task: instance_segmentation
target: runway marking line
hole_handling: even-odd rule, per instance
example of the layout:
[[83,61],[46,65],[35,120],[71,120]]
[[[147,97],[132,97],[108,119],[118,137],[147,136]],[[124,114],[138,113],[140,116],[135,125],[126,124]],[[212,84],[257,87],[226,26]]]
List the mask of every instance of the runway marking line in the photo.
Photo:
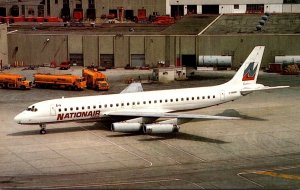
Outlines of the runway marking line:
[[279,173],[268,171],[258,171],[260,172],[256,172],[255,174],[264,175],[268,176],[277,177],[285,179],[296,180],[300,180],[300,176],[285,174]]

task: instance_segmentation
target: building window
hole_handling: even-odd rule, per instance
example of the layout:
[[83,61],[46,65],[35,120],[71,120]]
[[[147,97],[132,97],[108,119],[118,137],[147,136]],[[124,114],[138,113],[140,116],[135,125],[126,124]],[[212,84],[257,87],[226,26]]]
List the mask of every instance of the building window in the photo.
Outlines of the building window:
[[234,9],[239,9],[239,4],[234,4]]

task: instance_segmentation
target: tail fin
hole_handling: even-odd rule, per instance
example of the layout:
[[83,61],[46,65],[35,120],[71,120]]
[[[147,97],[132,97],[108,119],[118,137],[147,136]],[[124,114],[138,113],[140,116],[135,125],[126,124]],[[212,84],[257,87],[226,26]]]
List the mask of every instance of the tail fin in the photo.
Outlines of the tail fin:
[[246,95],[254,91],[267,90],[273,89],[286,88],[290,86],[277,86],[273,87],[265,86],[262,84],[256,84],[259,70],[261,63],[264,51],[265,46],[256,46],[252,51],[248,57],[240,68],[234,76],[227,84],[235,86],[240,86],[241,88],[240,92],[242,95]]
[[264,51],[265,46],[256,46],[247,58],[234,76],[229,82],[230,84],[235,85],[239,85],[256,84],[258,74],[262,59]]

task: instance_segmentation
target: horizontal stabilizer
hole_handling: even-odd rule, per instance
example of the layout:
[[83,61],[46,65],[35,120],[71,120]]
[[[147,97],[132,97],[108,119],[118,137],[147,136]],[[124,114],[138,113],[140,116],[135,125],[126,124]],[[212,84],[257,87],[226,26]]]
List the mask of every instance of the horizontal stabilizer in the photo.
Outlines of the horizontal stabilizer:
[[245,88],[240,91],[242,95],[246,95],[252,92],[257,91],[266,90],[279,89],[283,88],[287,88],[290,86],[277,86],[273,87],[265,86],[262,85],[257,88]]
[[170,118],[189,119],[195,119],[214,120],[229,120],[240,119],[239,117],[235,117],[217,116],[205,115],[191,114],[173,113],[154,112],[146,112],[140,111],[136,110],[138,111],[120,112],[121,111],[107,113],[108,116],[118,116],[137,117],[145,117],[164,118]]

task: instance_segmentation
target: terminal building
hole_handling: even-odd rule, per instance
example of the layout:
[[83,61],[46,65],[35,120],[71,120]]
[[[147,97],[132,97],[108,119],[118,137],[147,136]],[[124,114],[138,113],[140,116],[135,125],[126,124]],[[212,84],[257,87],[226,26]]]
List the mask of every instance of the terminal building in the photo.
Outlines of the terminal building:
[[139,10],[143,10],[146,15],[170,15],[174,17],[190,14],[220,14],[243,13],[262,13],[266,12],[273,13],[300,13],[300,0],[251,0],[247,1],[243,0],[174,0],[129,0],[125,1],[121,0],[8,0],[0,0],[0,16],[30,16],[47,17],[45,16],[60,17],[66,19],[71,19],[76,14],[81,14],[84,19],[94,19],[99,18],[104,15],[111,15],[120,16],[120,14],[127,19],[132,19],[138,15]]
[[[201,57],[208,56],[226,56],[230,56],[231,68],[237,68],[255,46],[260,45],[266,46],[266,51],[263,61],[263,67],[275,61],[275,56],[294,55],[299,55],[300,43],[300,15],[298,11],[299,1],[293,0],[271,0],[267,1],[263,0],[244,1],[240,0],[230,1],[204,0],[200,2],[195,0],[155,0],[151,1],[145,0],[124,1],[118,0],[88,0],[49,0],[41,1],[28,0],[12,1],[0,1],[1,15],[11,15],[15,16],[22,15],[29,16],[28,14],[39,16],[57,16],[66,18],[71,15],[77,10],[82,10],[85,19],[94,17],[101,20],[101,15],[115,14],[122,7],[125,19],[136,15],[139,9],[146,10],[146,14],[153,14],[160,15],[169,14],[175,17],[188,14],[172,25],[156,25],[143,23],[133,24],[116,24],[102,23],[93,27],[89,26],[79,27],[67,27],[61,26],[49,27],[45,24],[36,23],[33,29],[30,25],[22,26],[11,25],[8,29],[7,40],[3,39],[7,35],[0,35],[2,41],[7,42],[7,46],[3,46],[3,55],[8,64],[12,65],[17,62],[27,65],[39,65],[48,64],[53,61],[59,63],[68,59],[75,65],[84,66],[95,65],[114,68],[124,67],[128,65],[135,67],[149,66],[154,68],[159,63],[163,63],[167,66],[179,67],[184,66],[196,68],[201,62]],[[256,27],[264,12],[271,12],[271,16],[261,31],[257,31]],[[230,14],[232,13],[250,13],[248,14]]]

